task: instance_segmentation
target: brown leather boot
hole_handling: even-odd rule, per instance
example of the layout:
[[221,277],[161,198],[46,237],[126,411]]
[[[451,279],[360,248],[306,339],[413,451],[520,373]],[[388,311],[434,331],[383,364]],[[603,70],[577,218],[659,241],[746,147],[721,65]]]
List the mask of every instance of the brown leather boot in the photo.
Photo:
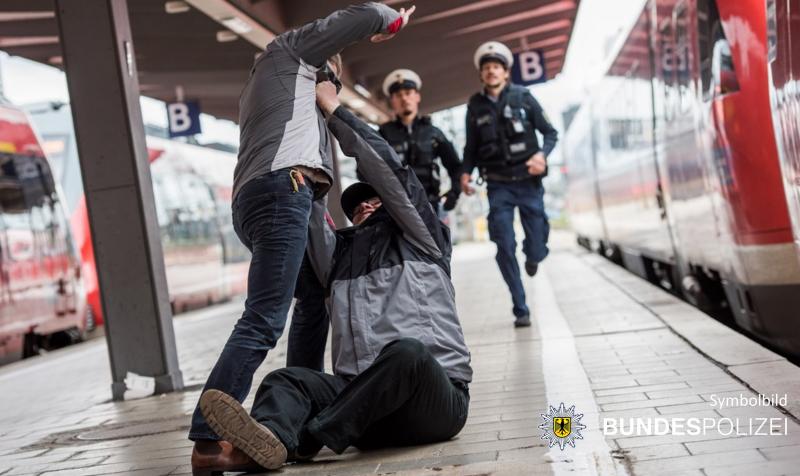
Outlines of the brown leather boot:
[[279,438],[268,428],[252,418],[236,399],[218,390],[211,389],[204,392],[200,399],[199,405],[202,413],[210,427],[220,436],[245,453],[263,467],[267,469],[278,469],[287,462],[287,450]]
[[196,442],[192,452],[191,461],[193,476],[203,476],[222,475],[224,471],[262,471],[264,468],[259,465],[245,453],[235,447],[228,441],[217,441],[204,440]]

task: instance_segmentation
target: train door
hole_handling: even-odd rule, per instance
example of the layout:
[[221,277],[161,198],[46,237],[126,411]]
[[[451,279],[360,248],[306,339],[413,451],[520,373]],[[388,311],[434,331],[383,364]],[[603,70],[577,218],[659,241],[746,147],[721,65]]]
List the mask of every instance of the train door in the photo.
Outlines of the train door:
[[217,217],[216,203],[211,190],[207,183],[176,155],[167,153],[151,164],[154,192],[164,252],[168,285],[174,312],[219,301],[224,297],[224,279],[222,235]]
[[661,216],[665,220],[674,249],[672,269],[655,270],[662,285],[674,289],[678,287],[681,266],[680,238],[677,232],[674,207],[675,201],[674,178],[677,173],[671,162],[676,152],[671,149],[675,133],[673,124],[676,114],[675,108],[676,80],[676,63],[674,29],[672,14],[675,8],[676,0],[658,0],[653,2],[651,10],[651,47],[653,54],[653,120],[655,157],[659,183],[656,194]]
[[702,121],[699,104],[700,93],[697,83],[699,64],[697,53],[697,0],[658,1],[656,19],[656,51],[657,72],[655,79],[656,126],[658,142],[657,151],[662,181],[664,203],[670,210],[670,223],[674,236],[674,242],[680,253],[676,258],[681,276],[691,273],[690,263],[707,262],[722,264],[722,256],[717,242],[719,226],[714,211],[713,203],[708,192],[709,181],[708,158],[702,145],[703,139],[699,131]]
[[38,221],[34,219],[31,206],[32,194],[26,192],[25,184],[31,158],[17,154],[1,154],[0,159],[0,209],[2,209],[2,222],[6,240],[4,258],[8,292],[6,313],[7,321],[2,324],[5,329],[13,329],[15,333],[25,334],[42,324],[55,314],[51,289],[46,287],[46,276],[40,262],[41,252],[36,234]]

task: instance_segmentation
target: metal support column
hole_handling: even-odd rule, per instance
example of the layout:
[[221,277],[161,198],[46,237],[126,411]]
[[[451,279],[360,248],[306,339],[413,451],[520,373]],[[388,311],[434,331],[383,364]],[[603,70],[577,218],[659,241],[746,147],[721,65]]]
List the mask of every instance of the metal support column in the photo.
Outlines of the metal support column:
[[128,371],[155,378],[157,393],[182,389],[183,381],[178,362],[159,231],[139,99],[139,87],[126,0],[55,0],[65,68],[95,254],[113,379],[112,392],[114,399],[121,399],[126,388],[124,380]]

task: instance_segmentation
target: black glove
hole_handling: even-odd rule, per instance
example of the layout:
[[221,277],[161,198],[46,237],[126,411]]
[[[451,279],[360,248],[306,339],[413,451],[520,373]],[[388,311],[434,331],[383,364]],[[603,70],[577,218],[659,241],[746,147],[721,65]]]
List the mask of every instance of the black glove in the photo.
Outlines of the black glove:
[[444,211],[450,211],[454,209],[456,205],[459,195],[459,191],[454,189],[448,192],[445,196],[445,201],[443,207]]

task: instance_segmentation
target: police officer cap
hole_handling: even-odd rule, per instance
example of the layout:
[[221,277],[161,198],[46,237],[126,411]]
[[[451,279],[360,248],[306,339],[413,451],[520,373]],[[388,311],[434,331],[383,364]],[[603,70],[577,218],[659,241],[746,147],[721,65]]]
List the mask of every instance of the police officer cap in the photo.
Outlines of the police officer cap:
[[490,60],[495,60],[501,62],[507,70],[509,68],[513,65],[513,55],[510,49],[505,45],[496,41],[490,41],[481,45],[476,51],[474,55],[474,62],[476,69],[480,70],[484,62]]
[[347,217],[352,221],[354,212],[357,206],[363,202],[372,198],[379,196],[377,192],[372,186],[365,182],[356,182],[345,189],[341,196],[340,201],[342,209]]
[[422,83],[420,78],[414,71],[407,69],[396,69],[387,75],[383,83],[382,90],[387,97],[389,96],[399,89],[421,89]]

